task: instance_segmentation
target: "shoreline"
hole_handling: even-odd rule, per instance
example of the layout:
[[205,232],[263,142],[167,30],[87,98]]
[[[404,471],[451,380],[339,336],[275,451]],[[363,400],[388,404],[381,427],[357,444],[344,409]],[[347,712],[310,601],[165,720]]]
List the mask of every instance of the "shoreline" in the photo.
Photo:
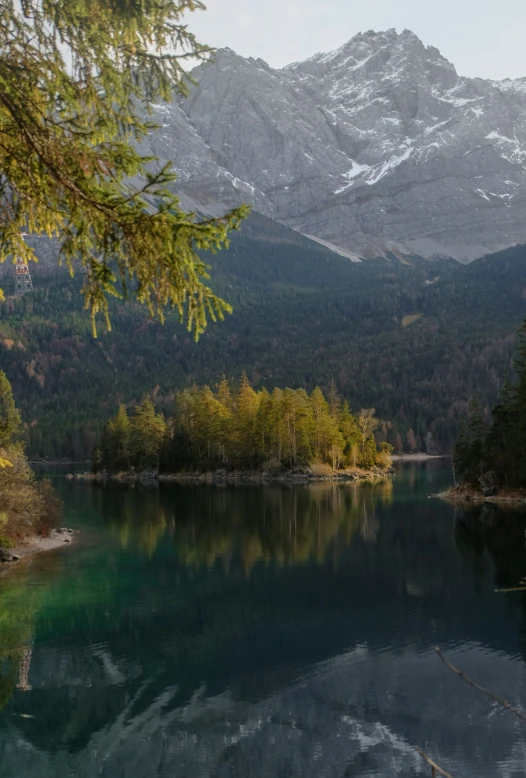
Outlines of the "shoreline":
[[391,457],[393,462],[421,462],[430,460],[441,459],[450,459],[450,455],[446,454],[438,455],[431,455],[423,453],[417,453],[415,454],[406,454],[398,455],[392,454]]
[[72,529],[62,528],[52,530],[49,536],[45,537],[36,535],[31,536],[20,542],[12,548],[6,549],[0,549],[0,567],[9,566],[17,562],[40,553],[51,551],[61,548],[69,547],[74,541],[75,532]]
[[392,468],[385,469],[375,468],[366,471],[351,469],[341,471],[325,473],[314,473],[306,468],[287,472],[273,473],[266,471],[235,471],[229,472],[221,470],[202,473],[194,472],[166,473],[148,472],[137,474],[118,473],[110,476],[106,474],[97,473],[69,474],[65,476],[68,480],[78,480],[92,482],[104,483],[111,480],[120,483],[144,483],[157,486],[161,483],[196,483],[221,485],[226,484],[259,484],[263,485],[273,483],[307,485],[312,483],[327,482],[354,482],[368,480],[376,480],[391,477],[396,473]]
[[524,493],[517,491],[488,496],[477,490],[466,486],[454,487],[454,486],[442,492],[429,495],[429,499],[438,499],[458,505],[466,505],[479,503],[506,504],[516,505],[526,504],[526,492]]

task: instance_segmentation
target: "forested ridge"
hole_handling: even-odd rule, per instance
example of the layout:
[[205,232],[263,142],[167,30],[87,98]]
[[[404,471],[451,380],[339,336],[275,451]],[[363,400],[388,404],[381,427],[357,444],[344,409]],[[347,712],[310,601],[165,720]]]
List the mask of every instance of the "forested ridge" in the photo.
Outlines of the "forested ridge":
[[[188,470],[232,469],[273,471],[316,464],[334,472],[347,467],[366,469],[378,466],[386,470],[391,464],[390,455],[392,448],[385,439],[377,441],[374,433],[381,425],[373,409],[363,409],[353,416],[347,402],[342,403],[333,386],[327,399],[318,386],[309,396],[304,389],[276,388],[270,394],[265,388],[256,393],[244,373],[239,384],[232,388],[224,378],[214,391],[208,386],[201,388],[194,386],[176,394],[173,413],[168,419],[156,412],[152,397],[146,396],[130,417],[124,405],[103,428],[100,440],[92,455],[92,467],[95,472],[105,471],[109,475],[122,472],[157,470],[173,473]],[[385,438],[388,432],[383,424]]]
[[35,293],[0,304],[0,365],[10,379],[24,421],[29,453],[35,457],[88,457],[103,426],[120,405],[138,405],[145,393],[155,393],[157,410],[170,413],[175,391],[195,384],[214,386],[224,377],[238,381],[244,370],[255,389],[292,386],[311,392],[317,385],[327,392],[332,383],[352,408],[375,407],[379,417],[390,423],[387,440],[398,450],[450,450],[473,395],[488,409],[494,405],[511,366],[517,328],[526,311],[526,249],[520,246],[464,266],[451,261],[425,262],[416,258],[405,265],[394,257],[356,264],[255,213],[234,237],[230,248],[213,258],[214,289],[234,306],[234,313],[221,324],[211,326],[198,342],[169,314],[164,326],[151,321],[133,302],[111,306],[113,331],[92,339],[88,314],[78,310],[78,280],[33,267]]
[[468,484],[481,488],[486,496],[495,496],[502,487],[509,489],[525,489],[526,482],[526,319],[520,328],[518,350],[514,362],[516,380],[506,382],[498,402],[489,415],[475,397],[472,401],[468,418],[463,424],[454,451],[454,462],[461,476]]

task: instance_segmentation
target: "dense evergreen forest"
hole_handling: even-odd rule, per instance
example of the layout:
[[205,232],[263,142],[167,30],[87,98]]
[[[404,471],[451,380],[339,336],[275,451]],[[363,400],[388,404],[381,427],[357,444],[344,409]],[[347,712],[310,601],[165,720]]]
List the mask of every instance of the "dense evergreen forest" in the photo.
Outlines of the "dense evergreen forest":
[[[305,390],[275,389],[270,393],[265,389],[255,392],[244,373],[239,384],[232,392],[227,380],[222,380],[215,391],[195,386],[176,394],[173,416],[166,421],[162,415],[157,413],[152,399],[148,395],[129,418],[124,404],[120,406],[117,415],[104,426],[99,444],[93,452],[92,462],[95,472],[144,471],[153,469],[171,472],[225,468],[274,470],[315,464],[336,471],[348,466],[366,469],[376,466],[389,467],[392,447],[384,440],[377,445],[374,433],[380,425],[372,409],[361,410],[356,417],[352,415],[348,403],[343,403],[333,387],[327,400],[318,386],[309,397]],[[387,430],[383,424],[385,438]]]
[[[158,412],[170,413],[175,391],[197,384],[215,386],[223,377],[237,381],[245,370],[253,387],[300,386],[310,393],[318,385],[327,393],[332,382],[352,408],[375,407],[379,416],[389,422],[388,441],[398,450],[450,451],[472,397],[477,395],[485,409],[493,406],[502,387],[502,378],[510,374],[517,329],[526,311],[526,248],[518,247],[464,266],[448,260],[438,262],[382,260],[354,263],[255,213],[235,236],[229,250],[212,257],[214,289],[233,304],[235,312],[220,324],[212,325],[197,344],[172,314],[163,326],[148,319],[135,303],[115,304],[111,311],[113,330],[92,339],[88,314],[79,309],[79,278],[71,280],[66,273],[51,275],[41,266],[33,270],[35,293],[0,304],[0,366],[10,379],[22,415],[30,456],[87,458],[103,426],[120,404],[137,405],[146,392],[154,394]],[[5,264],[3,274],[13,269]],[[8,292],[8,278],[2,282]]]
[[526,488],[526,322],[520,328],[518,352],[514,363],[517,380],[506,383],[497,404],[493,409],[490,419],[476,398],[472,401],[468,418],[462,426],[454,451],[454,460],[459,473],[468,484],[480,486],[488,497],[497,494],[501,487],[514,488]]

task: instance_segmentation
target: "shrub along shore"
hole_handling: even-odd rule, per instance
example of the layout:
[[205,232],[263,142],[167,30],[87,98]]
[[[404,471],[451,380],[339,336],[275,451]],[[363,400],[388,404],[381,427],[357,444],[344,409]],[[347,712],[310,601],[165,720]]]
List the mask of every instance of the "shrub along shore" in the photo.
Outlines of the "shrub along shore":
[[40,546],[60,545],[65,540],[53,534],[61,513],[61,504],[49,481],[37,481],[25,455],[23,445],[16,439],[21,423],[20,417],[14,402],[11,386],[4,373],[0,370],[0,563],[15,561],[26,552],[29,545],[35,550]]
[[368,470],[347,468],[333,472],[330,468],[309,467],[278,471],[258,470],[260,471],[240,470],[227,471],[223,469],[205,472],[195,471],[182,471],[175,473],[160,473],[156,470],[139,472],[118,472],[111,475],[106,471],[90,472],[66,475],[67,480],[78,480],[98,482],[104,482],[110,480],[123,483],[128,482],[142,482],[152,484],[167,482],[216,484],[238,484],[249,483],[260,484],[271,483],[304,484],[319,482],[347,482],[385,478],[393,475],[395,471],[390,467],[382,468],[375,466]]

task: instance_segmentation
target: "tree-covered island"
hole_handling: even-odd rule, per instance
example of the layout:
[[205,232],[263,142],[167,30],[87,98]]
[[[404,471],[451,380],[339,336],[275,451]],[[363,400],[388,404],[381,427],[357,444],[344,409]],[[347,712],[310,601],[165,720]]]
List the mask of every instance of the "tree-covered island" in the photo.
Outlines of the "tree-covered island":
[[384,442],[377,445],[374,433],[380,423],[372,409],[365,409],[354,415],[333,389],[326,398],[319,387],[309,395],[302,389],[280,389],[255,391],[244,374],[238,385],[233,387],[224,379],[215,388],[194,386],[176,394],[172,417],[166,418],[157,412],[152,397],[148,396],[130,412],[123,404],[115,417],[106,424],[92,456],[92,472],[109,476],[149,474],[203,473],[220,470],[225,476],[235,471],[278,475],[303,468],[314,477],[328,477],[332,474],[386,473],[391,465],[391,446]]

